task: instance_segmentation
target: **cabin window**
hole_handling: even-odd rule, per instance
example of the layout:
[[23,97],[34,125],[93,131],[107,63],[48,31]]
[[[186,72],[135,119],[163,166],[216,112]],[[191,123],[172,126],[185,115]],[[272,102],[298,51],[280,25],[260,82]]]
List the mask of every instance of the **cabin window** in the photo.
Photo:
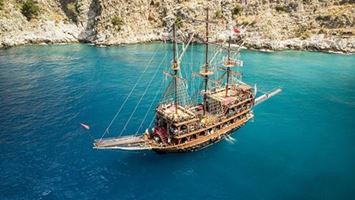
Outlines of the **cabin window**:
[[182,125],[180,130],[181,130],[182,133],[186,133],[187,131],[187,126],[186,125]]
[[197,139],[197,135],[192,135],[192,139]]
[[187,140],[188,139],[184,138],[181,140],[181,143],[185,143]]

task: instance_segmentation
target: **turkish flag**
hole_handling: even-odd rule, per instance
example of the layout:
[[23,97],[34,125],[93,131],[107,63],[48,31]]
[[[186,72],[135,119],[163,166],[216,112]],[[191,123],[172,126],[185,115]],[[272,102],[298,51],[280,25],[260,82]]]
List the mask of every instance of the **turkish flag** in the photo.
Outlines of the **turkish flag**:
[[240,34],[240,29],[236,28],[233,28],[233,32],[237,34]]

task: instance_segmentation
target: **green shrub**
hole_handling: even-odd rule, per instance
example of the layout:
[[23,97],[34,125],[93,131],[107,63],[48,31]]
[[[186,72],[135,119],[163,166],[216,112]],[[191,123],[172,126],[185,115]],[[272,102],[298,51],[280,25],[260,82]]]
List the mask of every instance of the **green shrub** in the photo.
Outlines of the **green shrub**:
[[343,4],[354,4],[355,2],[354,0],[341,0],[340,2],[341,6]]
[[23,2],[21,8],[21,13],[28,19],[26,20],[30,20],[34,17],[39,15],[40,10],[37,4],[32,1],[34,0],[28,0]]
[[331,16],[327,15],[318,15],[316,18],[316,20],[321,21],[330,21],[331,20]]
[[275,8],[276,11],[279,12],[287,12],[288,10],[286,6],[280,5],[276,5]]
[[297,11],[298,7],[298,3],[294,2],[290,2],[287,7],[289,12],[291,12],[294,11],[292,12]]
[[310,37],[310,33],[308,32],[304,32],[300,37],[301,40],[304,40]]
[[215,13],[215,18],[219,18],[218,19],[222,18],[222,14],[221,10],[217,10]]
[[249,23],[250,26],[254,26],[256,24],[256,20],[254,20]]
[[318,34],[326,34],[326,32],[322,27],[318,32]]
[[121,30],[123,25],[124,25],[124,21],[118,16],[116,16],[112,18],[111,22],[114,27],[119,31]]
[[294,2],[289,2],[291,3],[281,5],[277,5],[275,6],[275,10],[278,12],[293,12],[297,11],[298,7],[298,3]]
[[243,9],[242,5],[238,3],[239,4],[236,4],[232,11],[233,16],[234,15],[238,15],[242,13],[241,12],[243,11]]
[[297,29],[295,33],[297,35],[295,36],[303,40],[309,37],[310,35],[309,30],[308,32],[308,27],[304,25],[302,25],[298,27],[298,31]]
[[158,1],[154,2],[153,0],[150,2],[150,6],[160,7],[158,6],[160,6],[160,2]]
[[79,15],[78,4],[75,2],[71,2],[73,3],[68,3],[67,6],[68,11],[69,11],[72,16],[77,17]]
[[312,2],[312,0],[303,0],[303,4],[311,4]]
[[4,6],[4,0],[0,0],[0,10],[2,10]]
[[181,17],[179,16],[177,16],[175,22],[175,24],[177,28],[181,28],[183,26],[183,22]]

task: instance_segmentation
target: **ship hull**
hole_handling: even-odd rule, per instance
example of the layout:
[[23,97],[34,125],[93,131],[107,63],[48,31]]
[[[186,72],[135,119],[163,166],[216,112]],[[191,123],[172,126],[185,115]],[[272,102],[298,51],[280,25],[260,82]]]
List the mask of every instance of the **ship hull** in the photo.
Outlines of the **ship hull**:
[[[153,149],[155,148],[151,149],[157,153],[161,154],[166,153],[181,153],[197,151],[201,150],[214,144],[219,142],[225,138],[223,137],[219,138],[211,139],[205,142],[187,148],[179,149],[175,148],[167,149]],[[231,135],[235,130],[240,129],[238,128],[234,130],[229,131],[231,132],[230,133],[226,133],[226,135]]]
[[252,117],[248,117],[244,122],[239,124],[235,127],[234,128],[232,124],[230,129],[225,130],[221,130],[221,131],[222,132],[211,135],[213,137],[207,138],[201,142],[196,144],[192,144],[186,143],[186,145],[185,146],[181,146],[175,147],[174,146],[170,147],[168,146],[164,147],[152,148],[152,150],[159,154],[166,153],[180,153],[198,151],[203,149],[209,146],[219,142],[224,139],[228,136],[233,134],[236,131],[247,123]]
[[200,138],[184,143],[176,145],[166,145],[153,143],[145,139],[143,135],[131,136],[127,136],[115,138],[96,140],[94,144],[94,148],[99,149],[109,149],[127,151],[137,152],[144,151],[154,151],[157,153],[180,153],[196,151],[203,149],[222,140],[226,137],[230,135],[243,126],[252,118],[253,118],[253,114],[249,112],[249,116],[228,126],[221,129],[209,135],[200,137]]

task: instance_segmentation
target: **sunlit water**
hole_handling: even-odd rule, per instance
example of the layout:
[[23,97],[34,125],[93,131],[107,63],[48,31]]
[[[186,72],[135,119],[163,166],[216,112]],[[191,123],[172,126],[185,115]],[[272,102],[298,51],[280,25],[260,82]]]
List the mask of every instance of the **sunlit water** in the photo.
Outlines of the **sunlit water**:
[[[198,152],[182,154],[128,153],[116,151],[101,151],[92,149],[92,138],[100,138],[105,129],[149,62],[151,57],[155,55],[133,94],[106,136],[117,136],[137,103],[164,56],[171,57],[166,51],[171,47],[167,44],[156,43],[103,48],[84,45],[46,46],[29,46],[0,50],[0,199],[280,199],[352,199],[355,194],[355,68],[355,56],[291,51],[268,53],[242,51],[244,81],[253,85],[257,83],[259,91],[267,91],[279,86],[285,89],[282,93],[255,108],[255,120],[233,134],[237,141],[234,145],[224,141]],[[164,76],[159,72],[168,70],[169,62],[163,62],[160,70],[123,134],[135,133],[161,84]],[[194,54],[189,51],[184,62],[201,62],[202,46],[194,46]],[[153,108],[143,123],[144,128],[149,125],[153,115]],[[87,131],[80,127],[79,122],[90,124],[91,130]]]

